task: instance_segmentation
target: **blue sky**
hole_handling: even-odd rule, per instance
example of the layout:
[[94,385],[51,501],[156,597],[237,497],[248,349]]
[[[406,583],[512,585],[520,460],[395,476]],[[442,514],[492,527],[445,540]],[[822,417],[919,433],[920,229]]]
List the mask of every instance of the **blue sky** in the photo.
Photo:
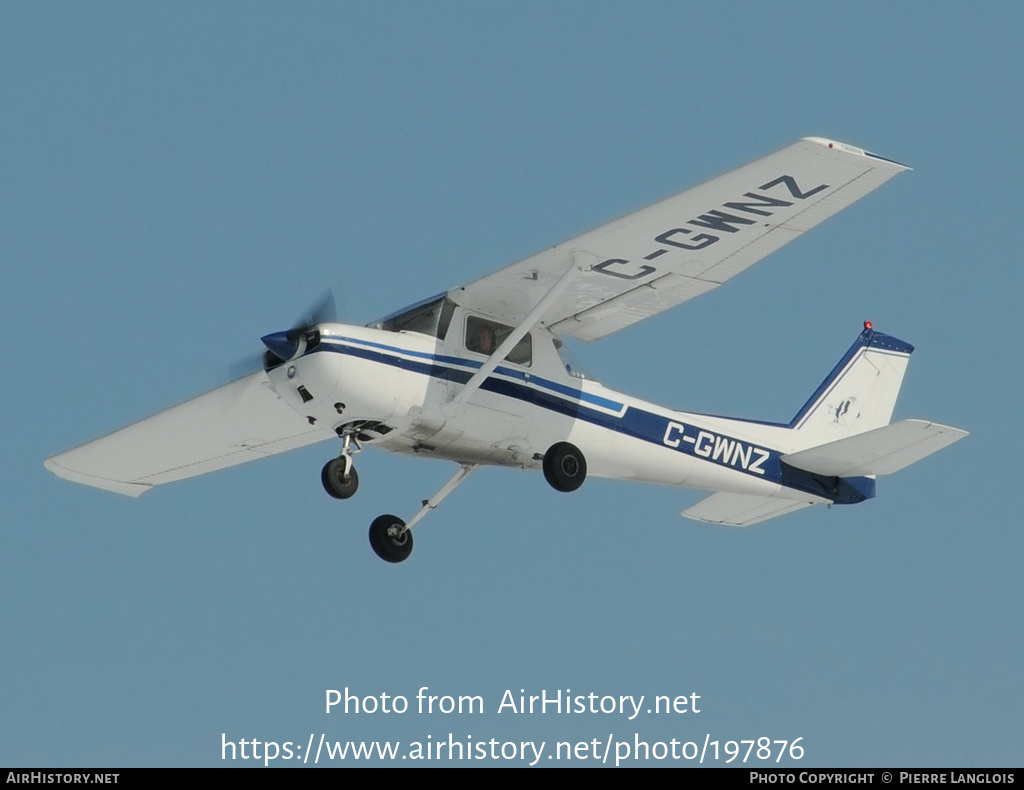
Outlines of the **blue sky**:
[[[0,764],[42,766],[221,766],[221,741],[373,740],[554,741],[803,739],[805,766],[1020,766],[1022,718],[1019,533],[1020,243],[1022,12],[1015,4],[397,3],[5,4],[0,10],[0,260],[6,385],[0,516]],[[573,496],[554,493],[538,474],[488,468],[475,474],[419,527],[413,558],[393,568],[371,555],[365,529],[379,513],[410,514],[452,474],[448,465],[366,451],[359,458],[360,494],[341,504],[322,493],[318,470],[336,449],[329,443],[157,490],[136,501],[61,481],[43,470],[43,458],[227,381],[235,361],[259,351],[259,336],[289,326],[327,287],[336,289],[345,319],[362,324],[808,135],[831,136],[910,164],[914,169],[713,293],[577,351],[606,385],[671,407],[788,421],[868,321],[917,347],[894,416],[929,418],[972,431],[970,438],[886,480],[864,506],[807,510],[745,531],[714,528],[678,517],[701,492],[592,480]],[[498,714],[504,690],[607,695],[701,695],[699,715]],[[481,695],[483,714],[324,714],[325,689],[409,697],[426,685],[434,695]]]

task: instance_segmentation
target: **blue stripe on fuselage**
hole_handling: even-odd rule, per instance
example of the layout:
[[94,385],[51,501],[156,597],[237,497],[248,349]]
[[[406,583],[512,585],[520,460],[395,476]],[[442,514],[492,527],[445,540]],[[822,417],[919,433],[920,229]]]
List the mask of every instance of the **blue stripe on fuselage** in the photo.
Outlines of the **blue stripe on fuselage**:
[[[483,362],[445,355],[413,351],[389,345],[345,337],[326,337],[321,340],[328,348],[322,346],[314,350],[325,350],[365,358],[459,383],[466,383],[473,373],[464,371],[432,372],[439,369],[437,363],[468,369],[473,372],[482,367]],[[564,385],[538,376],[498,365],[496,373],[536,385],[578,400],[621,413],[624,408],[624,404],[584,392],[580,389]],[[397,359],[388,354],[354,353],[362,347],[422,359],[433,364],[416,366],[409,360]],[[354,345],[339,345],[338,341]]]

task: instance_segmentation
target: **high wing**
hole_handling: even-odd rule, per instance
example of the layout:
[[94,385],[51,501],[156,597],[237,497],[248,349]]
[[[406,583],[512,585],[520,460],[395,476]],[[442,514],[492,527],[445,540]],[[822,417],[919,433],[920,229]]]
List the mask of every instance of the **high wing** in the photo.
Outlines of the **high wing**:
[[764,158],[561,243],[449,293],[451,299],[467,308],[508,324],[518,325],[571,266],[583,270],[570,287],[549,305],[538,323],[558,333],[590,342],[709,291],[871,191],[908,167],[846,144],[814,137],[803,139]]
[[313,427],[274,392],[265,372],[261,370],[101,438],[47,459],[44,465],[59,477],[92,486],[136,497],[157,485],[191,477],[317,442],[334,436],[333,431]]

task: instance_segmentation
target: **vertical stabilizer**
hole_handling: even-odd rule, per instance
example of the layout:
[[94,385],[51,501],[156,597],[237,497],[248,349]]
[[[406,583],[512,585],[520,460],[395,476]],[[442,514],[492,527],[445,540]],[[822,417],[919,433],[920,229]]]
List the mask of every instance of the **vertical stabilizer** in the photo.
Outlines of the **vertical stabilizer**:
[[809,448],[872,430],[889,424],[913,346],[898,339],[873,330],[867,322],[865,328],[853,345],[789,424],[797,432],[799,447]]

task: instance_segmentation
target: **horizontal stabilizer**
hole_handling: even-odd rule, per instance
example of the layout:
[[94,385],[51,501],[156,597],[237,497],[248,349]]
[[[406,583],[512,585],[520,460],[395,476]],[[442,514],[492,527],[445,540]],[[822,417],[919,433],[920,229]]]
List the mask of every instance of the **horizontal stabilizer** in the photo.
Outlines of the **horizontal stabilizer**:
[[780,460],[793,467],[818,474],[839,477],[882,475],[893,473],[957,441],[969,434],[963,430],[921,420],[905,420],[784,456]]
[[741,494],[725,492],[717,492],[681,513],[684,517],[712,523],[734,526],[749,526],[768,519],[795,511],[819,502],[828,502],[808,494],[809,501],[801,501],[776,497]]
[[265,374],[262,370],[101,438],[45,460],[45,467],[61,478],[130,496],[138,496],[154,486],[191,477],[310,444],[334,436],[333,431],[313,427],[273,391]]

